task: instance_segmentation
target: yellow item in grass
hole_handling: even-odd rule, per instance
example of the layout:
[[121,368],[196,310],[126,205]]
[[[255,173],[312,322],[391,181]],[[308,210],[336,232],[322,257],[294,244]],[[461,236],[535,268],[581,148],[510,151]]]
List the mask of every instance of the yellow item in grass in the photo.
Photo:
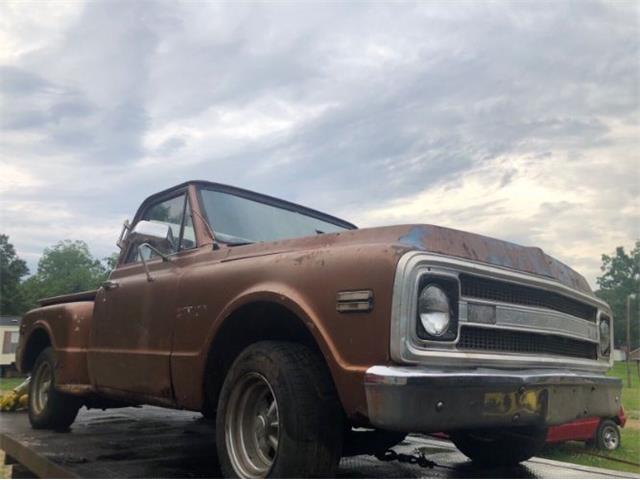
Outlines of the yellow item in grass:
[[27,409],[28,403],[28,389],[30,378],[29,376],[25,381],[8,393],[0,397],[0,411],[14,411]]

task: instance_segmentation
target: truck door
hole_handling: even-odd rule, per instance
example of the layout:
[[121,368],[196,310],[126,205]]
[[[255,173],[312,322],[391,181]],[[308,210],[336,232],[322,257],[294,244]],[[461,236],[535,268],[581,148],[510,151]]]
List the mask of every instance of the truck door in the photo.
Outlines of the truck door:
[[[134,242],[129,242],[124,259],[100,290],[97,297],[89,349],[89,369],[92,380],[97,389],[109,393],[129,392],[144,397],[150,397],[171,402],[173,398],[170,363],[173,333],[176,315],[178,286],[180,275],[190,251],[195,245],[191,217],[191,212],[185,192],[177,194],[173,191],[173,196],[151,205],[143,212],[139,219],[168,224],[174,233],[176,241],[164,252],[170,260],[166,261],[147,248],[138,249]],[[147,269],[141,260],[140,254],[145,256]]]

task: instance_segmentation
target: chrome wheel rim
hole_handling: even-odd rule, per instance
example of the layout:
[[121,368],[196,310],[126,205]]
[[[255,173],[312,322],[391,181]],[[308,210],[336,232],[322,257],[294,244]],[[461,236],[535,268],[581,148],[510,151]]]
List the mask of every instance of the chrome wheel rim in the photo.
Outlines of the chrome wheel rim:
[[48,362],[43,362],[37,370],[33,380],[34,384],[32,406],[36,414],[39,414],[46,408],[53,379],[53,374],[51,366]]
[[225,442],[231,463],[237,475],[243,478],[265,478],[269,473],[275,460],[278,449],[280,425],[277,401],[269,382],[260,374],[253,372],[245,375],[234,386],[230,396],[227,410],[225,414]]
[[604,447],[608,450],[614,450],[617,448],[619,440],[618,435],[617,429],[611,426],[608,426],[604,428],[602,435]]

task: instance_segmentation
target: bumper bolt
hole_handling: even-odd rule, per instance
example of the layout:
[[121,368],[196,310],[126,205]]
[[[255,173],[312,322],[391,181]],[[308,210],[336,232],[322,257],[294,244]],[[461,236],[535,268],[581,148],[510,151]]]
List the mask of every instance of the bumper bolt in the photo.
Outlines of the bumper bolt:
[[442,401],[438,401],[435,406],[436,411],[438,412],[442,411],[444,407],[444,403]]

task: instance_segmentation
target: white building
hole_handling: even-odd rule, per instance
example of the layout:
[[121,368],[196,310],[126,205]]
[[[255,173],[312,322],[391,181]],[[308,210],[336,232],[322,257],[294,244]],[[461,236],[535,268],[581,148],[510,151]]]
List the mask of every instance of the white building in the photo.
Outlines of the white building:
[[20,317],[8,316],[0,316],[0,375],[4,376],[8,372],[15,369],[15,354],[19,338]]
[[626,359],[626,352],[622,349],[614,349],[613,354],[613,360],[616,361],[625,361]]

